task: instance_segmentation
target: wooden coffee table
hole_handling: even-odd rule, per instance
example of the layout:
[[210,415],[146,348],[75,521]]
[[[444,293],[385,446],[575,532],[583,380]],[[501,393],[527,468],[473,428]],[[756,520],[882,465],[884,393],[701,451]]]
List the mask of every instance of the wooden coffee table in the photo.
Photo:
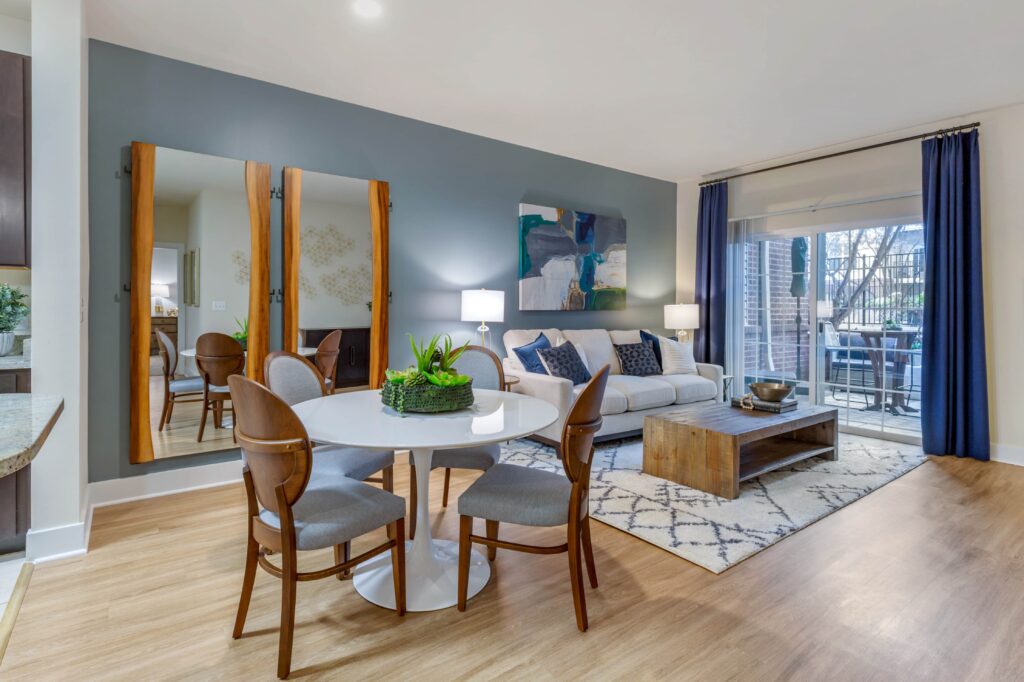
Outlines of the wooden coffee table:
[[736,499],[740,482],[811,457],[822,456],[833,461],[838,458],[838,409],[804,405],[783,415],[719,405],[684,407],[678,410],[645,417],[643,433],[643,472],[729,499]]

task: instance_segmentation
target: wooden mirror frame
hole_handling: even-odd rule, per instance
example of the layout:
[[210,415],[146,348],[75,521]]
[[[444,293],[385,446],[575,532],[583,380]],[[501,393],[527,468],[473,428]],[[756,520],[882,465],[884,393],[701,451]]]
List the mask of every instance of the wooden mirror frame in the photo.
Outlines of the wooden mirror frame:
[[[154,454],[150,416],[149,388],[151,317],[150,288],[154,239],[154,198],[156,145],[134,141],[131,145],[131,233],[130,326],[130,463],[153,462]],[[247,375],[257,381],[262,381],[263,359],[268,351],[269,314],[270,164],[246,160],[245,164],[244,181],[249,210],[251,260],[249,298],[249,325]]]
[[[388,362],[389,254],[389,183],[379,180],[368,180],[368,200],[371,222],[372,260],[372,292],[369,374],[369,385],[372,390],[382,386]],[[301,255],[301,210],[302,168],[284,167],[283,172],[283,219],[284,261],[283,274],[284,298],[283,321],[283,349],[298,353],[299,313],[299,274]]]

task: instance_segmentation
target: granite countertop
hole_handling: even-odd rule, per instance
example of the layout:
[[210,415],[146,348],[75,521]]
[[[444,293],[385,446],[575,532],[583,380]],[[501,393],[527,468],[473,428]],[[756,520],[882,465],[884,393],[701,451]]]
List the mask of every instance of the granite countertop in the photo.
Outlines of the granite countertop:
[[0,479],[23,468],[33,460],[63,409],[63,399],[58,396],[31,394],[1,394],[0,399]]
[[31,369],[31,360],[23,355],[16,355],[0,356],[0,370]]

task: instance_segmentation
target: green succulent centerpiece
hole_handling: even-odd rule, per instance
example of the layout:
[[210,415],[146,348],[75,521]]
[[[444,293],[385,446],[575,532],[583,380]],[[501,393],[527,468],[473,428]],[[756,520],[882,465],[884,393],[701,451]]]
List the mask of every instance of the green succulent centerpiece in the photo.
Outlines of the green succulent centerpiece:
[[386,370],[385,381],[381,394],[383,403],[401,413],[410,412],[446,412],[465,408],[473,403],[472,377],[459,373],[454,365],[470,343],[456,348],[448,335],[443,336],[435,335],[429,342],[417,341],[409,334],[411,347],[417,363],[404,370]]

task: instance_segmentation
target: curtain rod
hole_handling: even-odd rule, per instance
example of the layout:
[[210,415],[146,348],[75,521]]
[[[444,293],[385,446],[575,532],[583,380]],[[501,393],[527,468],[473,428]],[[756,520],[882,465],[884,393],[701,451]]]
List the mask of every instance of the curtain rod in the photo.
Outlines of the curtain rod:
[[698,186],[709,185],[751,175],[790,167],[806,163],[829,159],[859,152],[866,151],[888,146],[969,129],[980,127],[980,122],[971,123],[888,141],[818,156],[768,167],[762,169],[747,171],[716,179],[700,182]]

